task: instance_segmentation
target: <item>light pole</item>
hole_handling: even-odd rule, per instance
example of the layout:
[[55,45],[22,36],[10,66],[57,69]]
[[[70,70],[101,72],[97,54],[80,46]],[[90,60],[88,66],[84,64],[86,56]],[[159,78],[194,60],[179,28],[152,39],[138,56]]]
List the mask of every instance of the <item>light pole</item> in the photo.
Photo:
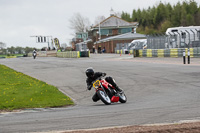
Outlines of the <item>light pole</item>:
[[101,23],[99,23],[99,39],[98,37],[99,41],[101,39],[101,35],[100,26]]

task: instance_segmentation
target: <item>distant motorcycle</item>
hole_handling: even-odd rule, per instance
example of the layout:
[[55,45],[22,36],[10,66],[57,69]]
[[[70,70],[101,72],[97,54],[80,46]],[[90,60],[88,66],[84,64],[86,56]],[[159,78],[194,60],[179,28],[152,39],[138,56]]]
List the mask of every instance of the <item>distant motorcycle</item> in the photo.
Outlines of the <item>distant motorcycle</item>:
[[127,98],[123,91],[121,92],[117,92],[114,87],[110,84],[104,79],[102,79],[101,77],[97,79],[93,82],[93,89],[94,87],[98,96],[104,104],[108,105],[112,103],[117,102],[126,103],[127,99]]
[[37,55],[37,53],[35,52],[33,52],[33,58],[35,59]]

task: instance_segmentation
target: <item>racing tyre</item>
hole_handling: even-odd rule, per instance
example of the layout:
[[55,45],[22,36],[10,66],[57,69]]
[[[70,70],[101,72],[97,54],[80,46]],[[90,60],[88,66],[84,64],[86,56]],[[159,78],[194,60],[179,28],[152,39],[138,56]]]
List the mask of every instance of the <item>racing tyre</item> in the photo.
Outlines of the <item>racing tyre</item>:
[[98,96],[104,104],[108,105],[111,104],[111,101],[109,97],[104,91],[100,90],[98,90],[97,93]]
[[122,103],[126,103],[127,99],[126,94],[125,96],[124,92],[120,94],[118,94],[119,98],[119,101]]

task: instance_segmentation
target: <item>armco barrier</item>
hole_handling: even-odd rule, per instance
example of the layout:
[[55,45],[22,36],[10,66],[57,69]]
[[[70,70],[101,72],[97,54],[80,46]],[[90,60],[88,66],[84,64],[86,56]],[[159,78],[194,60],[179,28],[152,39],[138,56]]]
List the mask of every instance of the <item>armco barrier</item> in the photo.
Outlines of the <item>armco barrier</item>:
[[[175,49],[147,49],[141,50],[143,49],[137,50],[130,50],[129,53],[132,54],[134,53],[134,57],[181,57],[183,56],[183,52],[185,49],[185,55],[187,58],[188,54],[188,48],[179,48]],[[195,47],[197,48],[190,48],[190,57],[200,57],[200,47]],[[121,54],[120,49],[118,52],[117,50],[117,54]]]

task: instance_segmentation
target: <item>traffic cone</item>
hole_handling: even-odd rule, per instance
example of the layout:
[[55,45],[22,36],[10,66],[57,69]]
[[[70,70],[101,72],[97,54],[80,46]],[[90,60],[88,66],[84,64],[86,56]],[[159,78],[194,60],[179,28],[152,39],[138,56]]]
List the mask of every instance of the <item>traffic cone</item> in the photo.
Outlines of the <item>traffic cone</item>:
[[121,54],[120,55],[121,57]]

